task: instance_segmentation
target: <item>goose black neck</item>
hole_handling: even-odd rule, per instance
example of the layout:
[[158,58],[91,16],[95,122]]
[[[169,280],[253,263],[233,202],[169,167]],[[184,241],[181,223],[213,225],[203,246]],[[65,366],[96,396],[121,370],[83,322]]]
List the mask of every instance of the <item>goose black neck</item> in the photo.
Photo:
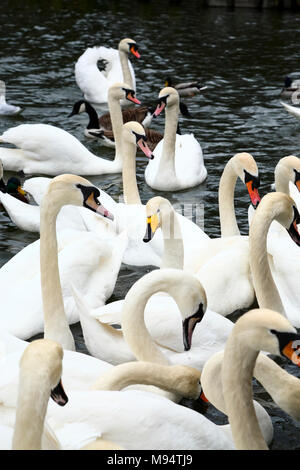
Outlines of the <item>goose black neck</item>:
[[97,113],[93,106],[90,103],[86,102],[85,105],[86,111],[89,117],[89,122],[87,126],[87,129],[98,129],[100,128],[99,123],[99,121]]

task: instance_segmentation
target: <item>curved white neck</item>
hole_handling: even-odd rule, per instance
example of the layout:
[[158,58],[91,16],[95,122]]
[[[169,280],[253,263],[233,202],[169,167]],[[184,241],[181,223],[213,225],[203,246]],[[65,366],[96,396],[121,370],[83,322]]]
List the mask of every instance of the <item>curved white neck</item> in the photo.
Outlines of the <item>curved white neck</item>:
[[114,136],[115,142],[115,157],[114,161],[122,161],[123,159],[122,136],[123,120],[121,108],[120,101],[112,96],[108,91],[108,104],[111,120],[112,128]]
[[125,204],[141,204],[141,202],[137,184],[136,173],[136,146],[130,142],[124,141],[123,144],[123,168],[122,172],[123,188],[123,192]]
[[40,237],[40,259],[41,281],[42,296],[44,317],[44,337],[61,343],[63,348],[68,349],[75,350],[75,345],[73,337],[68,324],[65,312],[59,273],[58,260],[58,254],[56,232],[56,219],[59,209],[56,204],[49,200],[46,193],[41,206]]
[[135,384],[152,385],[169,392],[176,393],[180,392],[177,390],[178,378],[171,368],[168,366],[147,362],[139,361],[137,362],[132,362],[118,365],[101,375],[101,377],[90,387],[94,390],[113,390],[118,391]]
[[158,173],[168,171],[168,178],[176,178],[175,163],[175,157],[176,135],[177,126],[178,122],[179,104],[175,104],[171,107],[165,106],[165,127],[164,134],[162,155],[160,160]]
[[127,84],[133,89],[134,89],[134,86],[132,76],[129,67],[128,54],[123,51],[120,51],[119,49],[119,54],[121,66],[123,74],[123,82]]
[[237,177],[237,176],[233,169],[231,160],[229,160],[225,167],[220,180],[218,197],[219,203],[220,226],[221,230],[221,237],[240,235],[240,232],[237,223],[235,214],[234,203],[234,193]]
[[161,226],[163,234],[164,244],[164,250],[161,264],[160,268],[168,268],[183,269],[184,263],[184,248],[181,230],[176,213],[172,207],[168,210],[161,207]]
[[248,347],[243,340],[237,341],[236,336],[232,334],[228,339],[225,350],[222,368],[222,377],[223,391],[226,409],[235,445],[238,450],[267,450],[268,448],[265,441],[259,426],[253,403],[252,380],[254,367],[258,352]]
[[33,372],[29,377],[20,372],[19,388],[17,405],[16,418],[12,446],[13,450],[40,450],[44,426],[44,422],[51,390],[50,384],[45,381],[37,380]]
[[133,285],[125,298],[122,316],[122,327],[124,338],[136,358],[141,361],[147,361],[165,365],[170,364],[168,360],[155,344],[152,339],[146,327],[144,317],[144,311],[148,300],[153,294],[167,290],[168,283],[163,274],[160,277],[160,269],[155,278],[150,280],[143,278]]
[[267,245],[267,236],[270,225],[273,220],[273,215],[266,214],[266,211],[257,211],[252,221],[249,232],[249,246],[250,250],[249,254],[250,260],[250,267],[252,275],[252,278],[257,300],[260,308],[268,308],[276,311],[286,316],[286,314],[277,288],[273,279],[268,260]]

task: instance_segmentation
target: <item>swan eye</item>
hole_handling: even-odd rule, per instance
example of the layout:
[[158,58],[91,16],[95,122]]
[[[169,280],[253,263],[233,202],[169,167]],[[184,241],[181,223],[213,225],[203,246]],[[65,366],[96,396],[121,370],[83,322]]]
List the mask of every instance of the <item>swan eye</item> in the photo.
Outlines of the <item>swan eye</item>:
[[145,135],[139,134],[133,131],[131,132],[135,135],[136,139],[136,143],[138,143],[139,140],[147,141],[147,136]]

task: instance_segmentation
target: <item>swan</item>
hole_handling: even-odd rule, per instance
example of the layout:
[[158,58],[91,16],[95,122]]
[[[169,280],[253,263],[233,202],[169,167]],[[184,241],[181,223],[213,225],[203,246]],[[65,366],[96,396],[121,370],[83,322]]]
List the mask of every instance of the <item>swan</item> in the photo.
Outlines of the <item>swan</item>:
[[182,82],[174,85],[172,80],[170,76],[166,78],[165,83],[165,87],[171,87],[175,88],[178,92],[180,97],[192,97],[197,95],[207,88],[207,86],[203,86],[198,83],[197,81],[187,82]]
[[[264,196],[255,212],[249,232],[250,259],[250,265],[256,297],[260,307],[273,309],[285,315],[294,326],[300,327],[299,304],[299,267],[300,255],[299,248],[293,244],[300,245],[300,237],[297,226],[300,221],[300,217],[293,199],[284,193],[274,192]],[[268,230],[274,219],[288,230],[290,237],[272,237],[267,240]]]
[[286,111],[297,119],[299,120],[300,118],[300,108],[298,108],[296,107],[283,102],[280,102],[282,106],[286,109]]
[[21,107],[9,104],[6,101],[6,86],[4,81],[0,79],[0,115],[16,115],[20,114],[23,110]]
[[[161,227],[164,235],[164,253],[162,258],[161,269],[167,268],[184,269],[184,261],[186,257],[186,247],[183,243],[178,217],[168,200],[161,197],[154,197],[148,201],[146,206],[147,214],[147,229],[144,241],[149,241],[159,226]],[[145,310],[145,322],[150,334],[158,343],[178,351],[181,343],[181,333],[178,327],[178,318],[179,314],[178,307],[173,299],[163,293],[157,293],[149,298]],[[205,316],[193,334],[193,347],[191,354],[197,357],[197,366],[204,363],[207,357],[216,351],[223,348],[233,325],[231,321],[206,308]],[[123,325],[123,315],[125,300],[123,299],[102,306],[93,311],[92,315],[102,323],[117,324]],[[191,256],[195,256],[195,252],[191,252]]]
[[[257,358],[261,350],[265,351],[278,356],[284,356],[299,366],[299,360],[296,352],[298,347],[300,336],[290,322],[279,313],[268,309],[255,309],[245,314],[238,319],[226,344],[224,354],[220,353],[213,357],[205,364],[201,376],[201,383],[206,397],[222,411],[227,414],[236,448],[240,450],[268,450],[267,445],[259,427],[252,400],[252,379]],[[216,367],[219,363],[223,355],[221,367]],[[279,384],[279,388],[283,389],[283,384]],[[267,358],[262,360],[269,362]]]
[[9,129],[0,136],[0,142],[7,142],[15,145],[19,148],[15,149],[0,147],[0,154],[5,170],[18,171],[22,170],[26,174],[39,173],[53,176],[65,173],[69,173],[85,175],[97,175],[121,172],[123,162],[121,142],[122,118],[120,103],[121,99],[135,100],[133,90],[123,83],[115,83],[109,90],[109,104],[113,125],[116,144],[115,160],[111,161],[98,157],[93,154],[72,135],[64,130],[48,124],[23,124]]
[[[137,58],[140,58],[140,54],[138,51],[138,46],[136,42],[128,37],[119,42],[118,50],[101,46],[97,47],[87,48],[85,52],[80,56],[75,65],[75,79],[78,86],[84,95],[84,99],[89,102],[94,106],[100,106],[108,102],[108,91],[110,86],[117,82],[126,82],[131,88],[135,90],[135,76],[134,71],[128,59],[129,51]],[[104,71],[100,71],[97,65],[98,60],[104,60],[107,64]]]
[[[1,311],[1,327],[23,340],[43,331],[43,310],[45,318],[49,317],[49,322],[45,321],[45,334],[48,328],[56,327],[55,338],[66,348],[74,349],[74,341],[67,324],[79,321],[78,313],[70,289],[70,280],[80,287],[81,292],[89,295],[89,301],[98,305],[104,302],[112,293],[118,274],[123,253],[127,240],[122,234],[110,244],[91,232],[84,232],[77,230],[66,230],[59,232],[59,245],[57,245],[56,228],[55,221],[60,208],[65,204],[82,205],[108,220],[113,217],[98,200],[99,190],[93,186],[86,179],[73,175],[60,175],[52,180],[43,199],[41,207],[41,238],[23,249],[0,269],[2,304],[9,306],[9,316],[6,308]],[[12,292],[11,284],[16,288]],[[39,249],[41,256],[36,256]],[[69,319],[65,318],[65,311]]]
[[[134,360],[155,362],[162,364],[173,363],[187,365],[201,369],[205,361],[214,352],[223,348],[233,324],[228,319],[223,319],[217,324],[219,316],[213,312],[209,312],[207,320],[204,313],[206,309],[206,295],[199,281],[193,276],[179,269],[164,268],[152,271],[144,276],[131,287],[123,301],[115,303],[112,307],[113,317],[122,309],[121,316],[122,331],[116,329],[105,323],[110,323],[111,313],[108,307],[108,321],[106,308],[92,310],[74,288],[74,294],[80,313],[80,320],[87,348],[92,355],[113,364],[118,364]],[[152,295],[160,293],[153,301],[148,301]],[[179,320],[181,315],[183,319],[182,327]],[[202,324],[195,328],[200,319]],[[191,350],[192,335],[194,339]],[[162,292],[169,293],[165,297]],[[184,340],[182,343],[182,328]],[[121,320],[118,316],[116,323]]]
[[164,138],[156,147],[154,153],[155,158],[152,163],[147,165],[145,172],[145,179],[147,184],[153,189],[167,191],[175,191],[193,187],[203,182],[207,176],[207,171],[204,165],[201,146],[194,137],[193,134],[179,135],[176,132],[178,122],[179,104],[179,97],[178,93],[174,88],[166,87],[159,92],[159,102],[153,115],[157,116],[164,108],[166,114]]

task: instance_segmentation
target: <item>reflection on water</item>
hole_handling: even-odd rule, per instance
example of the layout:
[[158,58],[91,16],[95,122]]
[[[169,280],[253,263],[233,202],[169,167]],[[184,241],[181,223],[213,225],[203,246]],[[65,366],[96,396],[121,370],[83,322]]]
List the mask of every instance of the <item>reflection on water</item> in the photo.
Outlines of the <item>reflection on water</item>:
[[[83,130],[88,121],[86,115],[67,118],[75,101],[81,98],[81,93],[74,81],[74,63],[87,47],[97,45],[116,47],[122,37],[132,37],[137,41],[142,55],[140,61],[132,57],[137,83],[137,96],[142,102],[155,101],[168,75],[175,81],[197,79],[209,86],[203,95],[187,102],[192,118],[188,120],[180,117],[181,132],[193,132],[202,145],[208,174],[207,180],[200,187],[172,194],[164,194],[174,205],[203,203],[205,229],[212,237],[220,235],[218,213],[217,192],[220,175],[227,160],[237,152],[248,151],[255,157],[260,171],[262,184],[261,191],[262,195],[270,190],[275,165],[281,157],[296,153],[300,143],[299,122],[286,113],[280,104],[279,94],[285,75],[292,72],[296,73],[299,55],[295,39],[300,23],[300,17],[290,12],[264,11],[241,9],[233,11],[217,8],[200,8],[196,0],[174,5],[165,0],[158,2],[131,2],[79,0],[75,2],[54,1],[25,1],[9,0],[1,3],[0,58],[0,78],[7,82],[7,102],[25,107],[24,112],[16,117],[0,117],[0,134],[9,127],[24,123],[48,123],[65,129],[77,137],[93,152],[104,157],[113,157],[114,151],[84,137]],[[274,449],[294,449],[299,447],[297,438],[298,424],[277,409],[263,390],[257,385],[255,395],[267,408],[272,417],[275,429]],[[3,264],[23,247],[38,238],[37,234],[25,233],[16,228],[5,213],[1,211],[0,263]],[[151,268],[122,267],[114,295],[114,299],[122,298],[135,280]],[[243,185],[238,182],[236,190],[236,211],[242,235],[248,233],[247,215],[248,196]],[[90,177],[92,182],[107,190],[116,200],[122,192],[121,175]],[[144,179],[145,159],[140,153],[137,159],[137,177],[141,198],[144,203],[157,193],[146,186]],[[154,124],[155,128],[163,130],[164,120],[161,115]],[[222,421],[221,415],[210,409],[209,414]]]

